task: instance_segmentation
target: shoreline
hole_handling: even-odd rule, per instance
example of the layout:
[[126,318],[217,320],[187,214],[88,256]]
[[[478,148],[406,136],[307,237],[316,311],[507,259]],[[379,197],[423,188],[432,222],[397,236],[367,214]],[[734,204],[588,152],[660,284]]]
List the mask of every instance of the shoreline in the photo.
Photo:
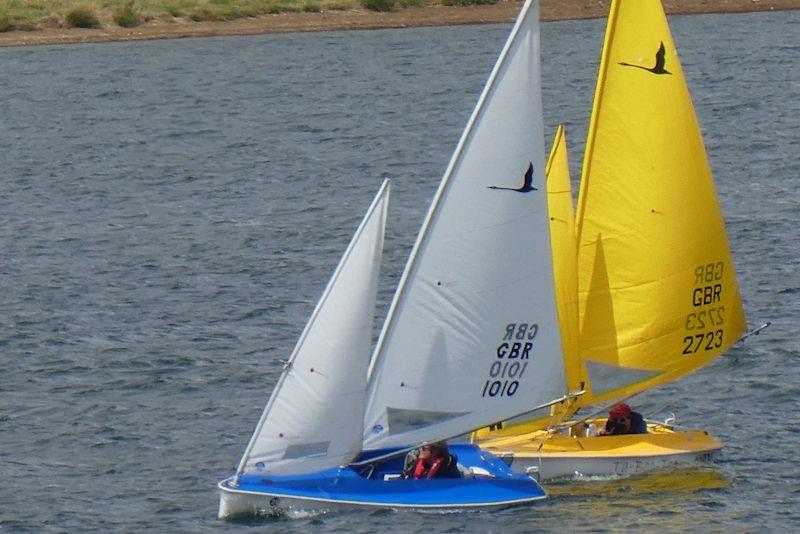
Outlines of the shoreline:
[[[355,30],[513,22],[519,10],[521,2],[514,0],[504,0],[496,4],[462,6],[429,6],[401,9],[386,13],[365,10],[331,11],[316,13],[287,13],[240,19],[222,22],[197,22],[169,17],[156,18],[134,28],[106,27],[100,29],[52,28],[30,31],[13,31],[0,33],[0,47],[149,40],[182,38],[344,30]],[[662,0],[667,15],[796,10],[800,8],[800,0]],[[607,17],[610,0],[541,0],[540,15],[542,21],[600,18]]]

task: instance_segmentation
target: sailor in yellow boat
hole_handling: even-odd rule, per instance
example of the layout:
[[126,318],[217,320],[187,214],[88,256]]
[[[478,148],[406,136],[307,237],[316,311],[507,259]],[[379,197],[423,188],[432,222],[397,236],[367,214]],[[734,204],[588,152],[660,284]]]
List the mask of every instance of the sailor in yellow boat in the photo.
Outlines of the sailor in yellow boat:
[[633,411],[629,405],[625,403],[619,403],[611,408],[608,419],[606,422],[605,427],[598,432],[599,436],[612,435],[641,434],[648,434],[647,425],[643,417],[640,413]]

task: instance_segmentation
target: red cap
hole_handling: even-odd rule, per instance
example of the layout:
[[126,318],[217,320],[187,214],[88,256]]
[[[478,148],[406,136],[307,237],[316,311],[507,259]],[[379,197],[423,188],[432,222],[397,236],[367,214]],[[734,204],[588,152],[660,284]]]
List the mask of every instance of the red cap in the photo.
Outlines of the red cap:
[[611,408],[609,414],[612,419],[619,419],[630,416],[631,412],[631,409],[629,405],[625,403],[620,403]]

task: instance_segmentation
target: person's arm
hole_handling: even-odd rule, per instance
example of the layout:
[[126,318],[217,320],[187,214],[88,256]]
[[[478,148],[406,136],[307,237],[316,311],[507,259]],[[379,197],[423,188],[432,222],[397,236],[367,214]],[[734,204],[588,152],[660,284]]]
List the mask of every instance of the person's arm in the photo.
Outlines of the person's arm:
[[647,428],[647,424],[644,418],[641,414],[637,414],[636,420],[632,420],[632,433],[643,434],[647,434],[648,432]]
[[613,426],[610,420],[607,420],[604,426],[598,431],[597,435],[599,436],[603,436],[612,435],[612,432]]
[[404,463],[403,472],[403,478],[412,478],[418,459],[419,454],[416,449],[411,451],[406,455]]

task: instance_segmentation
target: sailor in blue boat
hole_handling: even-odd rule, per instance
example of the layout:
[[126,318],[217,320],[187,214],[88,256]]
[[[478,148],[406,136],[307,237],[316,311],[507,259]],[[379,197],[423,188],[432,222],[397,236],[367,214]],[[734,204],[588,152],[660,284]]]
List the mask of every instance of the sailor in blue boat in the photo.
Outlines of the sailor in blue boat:
[[456,455],[450,453],[446,442],[438,442],[431,444],[427,444],[411,451],[407,455],[404,463],[403,478],[423,479],[440,478],[461,478],[462,474],[458,466],[458,459]]
[[600,436],[609,435],[644,434],[648,434],[646,422],[640,413],[633,411],[629,405],[625,403],[619,403],[611,408],[608,419],[603,429],[598,433]]

